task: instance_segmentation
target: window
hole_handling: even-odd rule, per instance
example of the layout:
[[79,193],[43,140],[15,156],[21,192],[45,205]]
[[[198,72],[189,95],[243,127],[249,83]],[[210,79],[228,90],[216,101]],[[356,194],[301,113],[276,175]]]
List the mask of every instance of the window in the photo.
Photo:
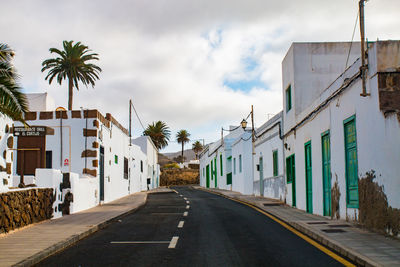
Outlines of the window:
[[223,176],[223,167],[222,154],[220,156],[220,175]]
[[243,172],[242,171],[242,155],[239,155],[239,173]]
[[235,157],[233,162],[234,164],[234,174],[236,174],[236,158]]
[[292,183],[295,179],[295,156],[293,153],[292,155],[286,158],[286,169],[287,179],[287,183]]
[[118,157],[119,156],[115,155],[115,164],[118,164]]
[[286,98],[286,112],[288,112],[292,107],[291,89],[291,85],[290,84],[286,90],[285,94]]
[[52,151],[46,151],[45,155],[46,157],[45,161],[46,165],[45,168],[52,169]]
[[140,168],[142,174],[143,172],[143,161],[140,161]]
[[273,153],[273,176],[278,176],[278,150],[274,150]]
[[128,160],[125,156],[124,158],[124,178],[127,179],[128,179]]

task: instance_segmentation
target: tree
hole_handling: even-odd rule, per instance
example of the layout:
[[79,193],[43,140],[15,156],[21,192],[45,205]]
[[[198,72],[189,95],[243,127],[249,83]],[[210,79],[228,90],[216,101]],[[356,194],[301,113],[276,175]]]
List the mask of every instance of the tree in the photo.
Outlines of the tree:
[[23,118],[23,114],[28,111],[28,103],[25,94],[22,93],[22,88],[19,86],[18,81],[19,77],[14,67],[11,63],[11,61],[15,54],[13,50],[9,48],[7,44],[0,43],[0,113],[5,115],[16,121],[25,122]]
[[180,130],[176,135],[176,139],[178,143],[181,143],[182,147],[182,151],[181,156],[182,162],[183,164],[184,155],[183,157],[184,149],[184,144],[189,142],[190,140],[189,138],[190,134],[185,130]]
[[98,74],[102,71],[101,68],[91,63],[87,63],[87,61],[94,60],[99,60],[97,53],[89,53],[92,51],[88,49],[88,47],[78,42],[73,45],[73,41],[63,41],[63,52],[55,48],[49,48],[50,53],[54,53],[58,56],[55,58],[48,59],[42,62],[42,72],[49,70],[45,80],[49,79],[49,83],[50,85],[55,77],[61,86],[63,80],[68,79],[68,91],[69,95],[68,100],[68,110],[72,110],[73,100],[73,86],[79,91],[79,81],[83,83],[86,87],[90,84],[93,88],[96,82],[94,81],[99,79]]
[[152,122],[154,123],[148,125],[146,129],[144,130],[143,135],[148,136],[150,137],[154,144],[157,148],[159,150],[167,146],[170,139],[170,132],[169,127],[165,124],[167,123],[160,121],[156,121],[158,122]]
[[197,141],[192,144],[192,149],[194,152],[196,156],[196,160],[198,157],[198,153],[202,151],[203,150],[203,146],[200,141]]

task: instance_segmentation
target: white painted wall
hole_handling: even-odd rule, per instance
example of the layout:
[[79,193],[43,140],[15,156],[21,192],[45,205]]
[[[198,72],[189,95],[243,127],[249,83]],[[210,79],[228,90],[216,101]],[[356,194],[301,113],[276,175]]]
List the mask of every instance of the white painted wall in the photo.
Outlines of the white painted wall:
[[[159,174],[157,177],[157,169],[159,168],[158,163],[158,151],[154,144],[153,143],[150,137],[146,136],[142,136],[132,140],[133,143],[139,146],[142,150],[147,156],[144,169],[145,168],[147,169],[147,173],[146,179],[150,178],[150,184],[148,185],[148,189],[152,189],[158,187],[159,183]],[[146,190],[147,188],[147,184],[146,187],[142,188],[142,190]]]
[[62,183],[63,175],[60,170],[48,169],[41,169],[37,168],[36,171],[35,176],[40,178],[37,183],[37,187],[42,188],[53,188],[53,195],[55,196],[55,200],[53,204],[53,219],[58,218],[62,216],[62,214],[60,210],[59,212],[58,206],[63,202],[64,198],[63,192],[61,191],[60,190],[60,183]]
[[[5,192],[9,190],[13,183],[12,174],[7,174],[6,169],[6,163],[12,164],[12,159],[15,155],[15,152],[11,150],[7,147],[7,142],[8,138],[13,137],[11,130],[12,124],[12,120],[5,116],[0,114],[0,164],[1,168],[0,175],[0,193]],[[4,159],[4,150],[6,156]]]
[[[283,142],[280,137],[280,127],[282,127],[282,111],[256,130],[257,136],[255,143],[255,154],[256,152],[254,163],[254,180],[253,189],[255,195],[260,195],[260,171],[262,168],[263,180],[263,195],[266,197],[276,199],[285,200],[286,192],[286,183],[284,178],[283,147]],[[273,151],[277,151],[278,155],[277,163],[278,167],[278,176],[273,176]],[[263,161],[259,171],[256,166],[260,164],[260,158],[262,157]]]
[[[252,167],[253,163],[252,154],[252,148],[251,131],[249,132],[245,132],[239,137],[235,141],[232,145],[232,162],[236,161],[236,171],[234,167],[232,178],[232,190],[239,192],[243,194],[249,195],[253,194],[253,178]],[[240,172],[240,156],[242,163],[242,169]]]
[[29,104],[29,110],[32,111],[53,111],[56,109],[54,99],[47,93],[29,93],[25,95],[27,99]]
[[[341,194],[340,203],[340,214],[342,218],[354,218],[357,213],[356,209],[346,208],[346,191],[344,147],[344,136],[343,121],[353,115],[356,116],[358,167],[359,176],[363,176],[367,171],[375,170],[377,175],[377,182],[384,186],[389,204],[396,208],[400,208],[400,196],[398,192],[400,182],[398,178],[400,157],[400,131],[399,122],[393,114],[386,118],[379,108],[379,99],[377,77],[377,57],[377,44],[370,44],[369,58],[369,70],[367,82],[367,88],[372,96],[366,97],[360,97],[362,80],[358,79],[338,97],[312,119],[296,130],[296,134],[291,134],[283,141],[289,145],[285,152],[285,158],[295,152],[297,208],[306,210],[305,189],[305,179],[304,144],[311,140],[312,150],[313,209],[313,213],[323,215],[322,182],[322,164],[321,133],[330,129],[332,186],[337,178]],[[331,95],[349,78],[358,72],[360,65],[360,61],[356,61],[345,73],[337,78],[328,89],[322,92],[316,100],[291,120],[286,118],[290,117],[286,112],[284,100],[284,115],[285,133],[306,116],[316,107]],[[285,81],[290,79],[293,74],[286,76],[291,70],[293,66],[283,62],[283,78],[285,91]],[[308,89],[296,86],[296,95],[303,94],[306,98],[309,93]],[[287,202],[291,204],[292,189],[290,183],[287,187]],[[294,71],[301,69],[299,65]],[[340,46],[341,42],[335,45]]]

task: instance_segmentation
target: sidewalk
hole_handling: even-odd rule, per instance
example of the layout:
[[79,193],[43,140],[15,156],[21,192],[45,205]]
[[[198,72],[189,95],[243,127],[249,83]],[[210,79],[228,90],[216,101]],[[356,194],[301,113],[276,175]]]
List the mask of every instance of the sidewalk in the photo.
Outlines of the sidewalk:
[[150,191],[137,193],[119,199],[109,203],[80,212],[62,217],[57,219],[45,221],[34,225],[28,226],[24,228],[0,237],[0,266],[30,266],[57,252],[70,245],[103,228],[120,217],[135,210],[146,203],[147,197],[147,193],[164,192],[171,190],[162,188]]
[[341,255],[346,257],[362,266],[400,266],[400,241],[389,237],[385,237],[381,235],[358,228],[343,220],[331,220],[325,217],[310,214],[292,207],[286,205],[278,201],[262,197],[258,197],[247,195],[243,195],[237,192],[219,189],[208,189],[198,186],[194,186],[194,188],[208,191],[230,198],[243,201],[253,205],[263,210],[284,222]]

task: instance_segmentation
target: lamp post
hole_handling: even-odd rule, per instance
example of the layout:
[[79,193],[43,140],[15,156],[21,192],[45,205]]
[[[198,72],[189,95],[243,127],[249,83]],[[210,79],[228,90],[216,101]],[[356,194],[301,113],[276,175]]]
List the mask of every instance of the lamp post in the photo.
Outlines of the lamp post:
[[[250,111],[252,127],[251,131],[252,137],[252,181],[254,181],[254,165],[255,147],[255,139],[254,120],[254,114],[253,105],[251,105],[251,113]],[[246,131],[247,123],[246,119],[243,119],[241,123],[242,128]],[[261,180],[260,183],[261,185]],[[261,190],[260,193],[261,195]]]

